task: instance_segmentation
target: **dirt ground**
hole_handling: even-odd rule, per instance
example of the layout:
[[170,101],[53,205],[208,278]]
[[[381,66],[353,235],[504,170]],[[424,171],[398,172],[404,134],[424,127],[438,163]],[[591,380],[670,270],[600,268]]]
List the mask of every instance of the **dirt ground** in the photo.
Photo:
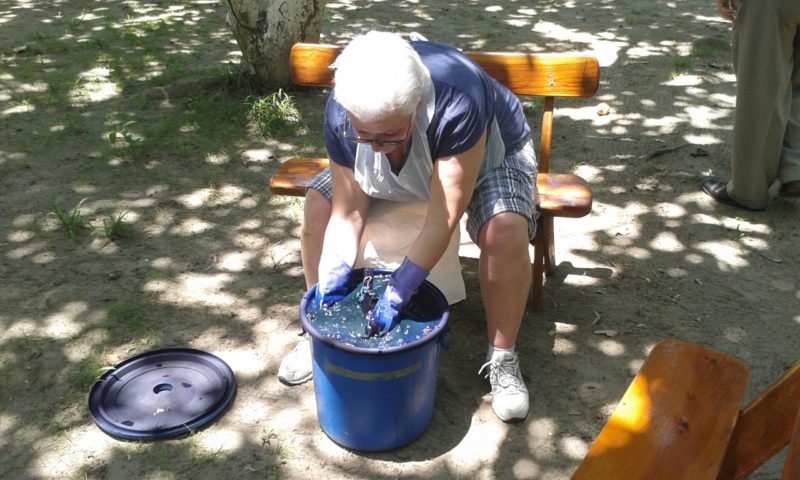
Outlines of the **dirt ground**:
[[[212,1],[0,1],[0,447],[0,479],[40,479],[327,478],[565,479],[575,469],[650,349],[661,339],[678,338],[736,355],[751,368],[747,401],[796,361],[800,347],[799,202],[776,198],[767,212],[751,213],[716,204],[698,191],[699,178],[710,173],[727,176],[736,89],[729,58],[730,25],[717,16],[712,0],[614,1],[329,1],[322,27],[324,42],[343,43],[352,34],[374,27],[421,34],[465,49],[592,52],[600,59],[602,83],[595,98],[563,102],[557,112],[552,169],[579,173],[591,183],[595,196],[593,214],[581,220],[556,220],[558,273],[547,280],[543,310],[527,314],[517,347],[531,394],[531,413],[522,424],[503,424],[492,414],[486,381],[478,374],[486,344],[474,255],[466,245],[462,261],[469,299],[451,307],[449,349],[442,351],[432,424],[418,440],[392,452],[368,454],[346,450],[333,443],[317,424],[313,383],[287,389],[275,378],[279,362],[297,340],[299,301],[304,290],[297,241],[300,200],[270,196],[265,185],[275,164],[296,154],[323,154],[319,125],[323,91],[293,91],[304,127],[266,138],[247,122],[247,98],[227,69],[238,60],[219,2]],[[119,441],[103,433],[91,420],[87,405],[88,391],[101,369],[149,349],[187,346],[215,353],[233,367],[240,390],[230,409],[216,423],[185,438],[154,442]],[[91,224],[71,237],[49,211],[73,209],[84,198],[81,209]],[[123,214],[134,234],[111,242],[103,233],[103,222]],[[763,466],[752,478],[780,478],[780,457]],[[597,114],[601,102],[611,107],[608,115]]]

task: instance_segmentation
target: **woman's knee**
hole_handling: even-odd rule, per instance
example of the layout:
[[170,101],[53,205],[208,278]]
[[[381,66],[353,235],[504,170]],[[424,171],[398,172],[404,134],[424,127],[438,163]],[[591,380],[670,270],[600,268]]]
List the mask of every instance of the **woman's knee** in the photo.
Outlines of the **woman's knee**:
[[306,194],[305,198],[302,228],[302,234],[304,237],[324,235],[331,212],[331,204],[322,194],[313,189],[309,189]]
[[504,212],[491,217],[482,227],[479,234],[479,247],[483,250],[490,252],[504,253],[502,252],[516,253],[522,250],[527,250],[529,241],[528,236],[528,219],[521,215],[513,212]]

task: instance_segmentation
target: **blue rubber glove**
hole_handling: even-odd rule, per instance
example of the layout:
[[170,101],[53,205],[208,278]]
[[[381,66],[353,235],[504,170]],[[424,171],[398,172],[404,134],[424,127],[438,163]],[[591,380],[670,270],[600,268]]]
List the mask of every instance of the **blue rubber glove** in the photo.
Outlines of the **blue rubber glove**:
[[400,319],[400,312],[405,307],[429,273],[425,270],[405,257],[399,268],[393,272],[387,287],[374,309],[370,312],[365,332],[368,337],[384,334],[396,326]]
[[353,268],[338,258],[334,263],[326,268],[320,268],[318,285],[315,294],[314,301],[322,306],[329,306],[344,299],[348,294],[347,283]]

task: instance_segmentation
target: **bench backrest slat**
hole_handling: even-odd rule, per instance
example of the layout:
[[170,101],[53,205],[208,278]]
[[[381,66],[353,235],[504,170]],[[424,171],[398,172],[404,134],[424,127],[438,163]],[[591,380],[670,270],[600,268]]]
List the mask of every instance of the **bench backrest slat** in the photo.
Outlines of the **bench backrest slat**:
[[[541,132],[538,168],[541,173],[549,172],[550,149],[552,133],[552,122],[555,97],[590,97],[594,95],[599,85],[599,63],[595,57],[587,55],[565,54],[543,54],[512,52],[465,52],[494,78],[508,87],[517,95],[546,97],[541,122]],[[292,48],[290,56],[290,68],[293,82],[299,85],[310,86],[331,86],[333,82],[333,73],[330,67],[343,48],[338,46],[312,43],[298,43]]]
[[[595,57],[571,54],[545,54],[490,52],[467,52],[487,73],[508,87],[517,95],[570,97],[590,97],[594,95],[599,85],[599,65]],[[329,67],[341,51],[341,47],[331,45],[299,43],[292,48],[290,60],[292,79],[296,84],[310,86],[331,86],[333,81],[333,73]]]

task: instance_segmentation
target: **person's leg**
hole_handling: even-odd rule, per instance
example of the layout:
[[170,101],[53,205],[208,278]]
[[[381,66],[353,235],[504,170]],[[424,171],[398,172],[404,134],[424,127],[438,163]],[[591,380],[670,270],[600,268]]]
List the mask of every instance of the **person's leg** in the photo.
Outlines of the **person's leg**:
[[727,186],[727,193],[739,204],[752,209],[766,208],[769,198],[768,190],[778,175],[781,150],[791,104],[791,79],[793,61],[792,52],[795,33],[782,14],[783,5],[791,3],[785,0],[761,0],[757,2],[743,1],[734,29],[733,52],[734,69],[737,77],[737,88],[731,164],[732,179]]
[[316,284],[318,279],[318,270],[325,232],[331,212],[331,203],[318,190],[310,189],[306,193],[300,237],[302,266],[307,290]]
[[488,348],[486,362],[479,371],[487,370],[492,390],[492,409],[503,422],[524,419],[529,411],[529,396],[519,365],[519,359],[515,347],[523,316],[532,274],[528,246],[536,228],[534,192],[536,173],[535,156],[530,144],[524,150],[507,156],[501,165],[493,170],[476,189],[468,207],[467,231],[480,248],[479,277],[487,324]]
[[492,389],[492,407],[496,415],[503,421],[514,421],[524,419],[529,412],[529,394],[522,375],[516,350],[516,343],[523,316],[532,274],[528,246],[528,218],[514,212],[504,212],[493,216],[483,224],[478,236],[478,245],[480,249],[479,270],[480,287],[484,306],[489,346],[485,363],[480,370],[488,369],[488,375]]
[[479,271],[480,287],[486,316],[488,340],[491,346],[502,348],[511,348],[515,346],[531,283],[531,265],[528,252],[528,219],[516,213],[506,212],[491,217],[479,231],[478,244],[480,248]]
[[787,126],[782,149],[781,156],[779,178],[781,182],[781,195],[795,197],[800,196],[800,86],[793,89],[792,114]]
[[[792,77],[792,95],[791,112],[784,138],[780,166],[779,179],[788,189],[783,189],[782,192],[796,196],[800,195],[800,27],[797,29],[794,41],[794,71]],[[800,7],[796,7],[796,21],[800,26]]]
[[325,232],[331,213],[332,183],[330,170],[326,168],[313,179],[306,192],[300,238],[301,244],[301,259],[307,290],[317,283],[319,262],[321,255]]
[[[330,217],[332,188],[331,184],[330,171],[326,169],[314,178],[306,192],[304,208],[304,214],[301,229],[301,258],[307,290],[317,283],[318,268],[326,226]],[[311,379],[313,375],[310,345],[307,335],[304,331],[302,338],[288,354],[282,359],[278,372],[278,377],[280,381],[288,385],[295,385],[303,383]]]

